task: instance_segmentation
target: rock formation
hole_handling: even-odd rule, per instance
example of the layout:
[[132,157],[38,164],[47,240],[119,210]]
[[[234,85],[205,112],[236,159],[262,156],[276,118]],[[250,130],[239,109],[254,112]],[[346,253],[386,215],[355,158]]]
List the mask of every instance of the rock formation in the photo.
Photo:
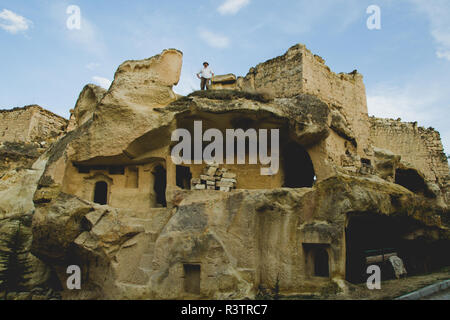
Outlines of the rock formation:
[[[183,54],[173,48],[143,61],[127,61],[120,66],[108,92],[90,84],[84,88],[73,111],[67,131],[42,154],[32,167],[7,174],[1,180],[0,205],[4,219],[0,221],[2,229],[13,216],[25,220],[36,271],[31,278],[37,287],[48,288],[65,299],[168,299],[201,298],[232,299],[253,298],[261,291],[269,291],[277,286],[282,294],[316,294],[332,283],[345,295],[346,281],[361,282],[365,274],[366,260],[376,250],[394,249],[405,264],[409,276],[449,265],[449,172],[439,135],[436,131],[386,119],[369,118],[362,76],[355,71],[349,74],[334,74],[321,59],[301,45],[295,45],[284,55],[258,65],[244,77],[219,77],[214,90],[193,93],[185,97],[176,97],[171,88],[179,82]],[[278,129],[280,134],[280,167],[276,175],[260,175],[261,164],[174,164],[171,155],[173,130],[181,128],[194,133],[194,121],[202,121],[204,129]],[[82,269],[82,290],[68,290],[66,268],[76,264]],[[12,204],[1,192],[14,193],[16,201]],[[54,122],[55,138],[59,133],[59,122]]]
[[[21,108],[0,111],[0,129],[1,137],[0,156],[1,160],[0,173],[0,275],[5,275],[7,271],[5,266],[10,254],[17,254],[17,248],[12,248],[8,245],[16,233],[25,238],[23,245],[20,251],[20,258],[29,274],[24,275],[23,284],[27,292],[9,292],[8,299],[52,299],[60,297],[47,284],[51,276],[51,269],[31,253],[31,226],[34,209],[33,197],[40,179],[45,168],[46,161],[41,157],[51,145],[63,135],[67,124],[66,120],[38,106],[34,105]],[[2,293],[0,297],[4,297],[2,283],[0,283]]]

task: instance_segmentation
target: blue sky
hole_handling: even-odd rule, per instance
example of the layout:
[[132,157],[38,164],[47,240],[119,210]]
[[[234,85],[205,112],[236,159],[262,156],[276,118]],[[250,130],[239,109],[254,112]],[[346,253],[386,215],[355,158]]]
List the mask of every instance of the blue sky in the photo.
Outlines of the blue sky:
[[[349,72],[356,69],[365,77],[370,114],[382,117],[401,118],[405,121],[417,121],[422,126],[435,128],[440,131],[447,153],[450,153],[450,129],[448,125],[450,102],[450,0],[323,0],[319,1],[301,0],[230,0],[176,1],[132,0],[128,1],[84,0],[59,1],[43,0],[0,0],[0,62],[1,66],[0,89],[0,108],[4,109],[32,104],[38,104],[67,118],[83,86],[89,82],[107,86],[118,66],[125,60],[149,58],[167,48],[176,48],[185,52],[181,83],[173,90],[184,95],[198,88],[198,82],[194,75],[200,68],[203,61],[208,59],[216,74],[233,73],[244,76],[250,67],[281,54],[296,43],[304,43],[314,53],[322,56],[334,72]],[[369,5],[378,5],[381,9],[381,30],[369,30],[365,24],[369,16],[365,11]],[[77,5],[81,10],[81,30],[69,30],[65,24],[69,16],[66,12],[68,5]]]

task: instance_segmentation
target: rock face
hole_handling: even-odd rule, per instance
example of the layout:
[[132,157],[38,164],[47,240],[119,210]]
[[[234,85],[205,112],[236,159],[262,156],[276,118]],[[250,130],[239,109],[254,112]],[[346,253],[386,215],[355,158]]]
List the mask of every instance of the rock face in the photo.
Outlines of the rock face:
[[396,278],[398,279],[402,277],[402,276],[406,276],[407,272],[404,266],[403,262],[399,257],[395,256],[389,258],[389,262],[392,264]]
[[[31,253],[32,236],[31,225],[35,207],[33,201],[33,196],[37,189],[38,183],[45,169],[47,159],[45,153],[49,146],[64,134],[67,124],[66,120],[38,106],[29,106],[27,107],[0,111],[0,217],[0,299],[5,297],[5,290],[7,299],[51,299],[58,298],[51,283],[51,269]],[[12,270],[8,269],[7,265],[14,265],[15,258],[21,263]]]
[[[143,61],[127,61],[120,66],[108,92],[90,84],[84,88],[72,113],[68,132],[48,148],[32,168],[5,180],[5,191],[14,193],[16,201],[10,203],[0,189],[0,203],[5,219],[27,214],[26,232],[33,234],[27,249],[40,267],[31,278],[42,287],[58,290],[64,299],[232,299],[253,298],[259,293],[278,289],[284,295],[317,294],[330,286],[345,294],[346,282],[365,282],[366,258],[374,250],[395,249],[410,275],[449,265],[448,248],[450,239],[447,188],[449,173],[441,168],[445,163],[436,150],[443,147],[437,135],[418,130],[420,138],[430,142],[417,153],[403,145],[403,136],[389,133],[387,120],[368,118],[363,78],[356,72],[348,74],[333,74],[321,58],[312,54],[302,45],[296,45],[284,55],[252,68],[247,76],[238,78],[233,87],[200,92],[177,98],[171,89],[179,80],[182,62],[182,52],[172,49]],[[174,129],[183,129],[194,137],[196,133],[194,122],[201,122],[202,132],[212,129],[226,137],[227,130],[241,129],[249,134],[253,128],[257,138],[263,138],[261,132],[279,132],[278,164],[273,175],[260,175],[268,163],[194,163],[175,164],[171,156],[175,143],[171,138]],[[67,268],[77,264],[82,270],[82,290],[66,289]],[[222,84],[235,77],[218,78]],[[405,129],[406,136],[415,134],[413,130]],[[247,148],[246,159],[251,158]]]
[[228,89],[236,89],[237,85],[237,79],[235,75],[233,74],[229,74],[225,75],[220,75],[214,76],[211,82],[211,89],[213,90]]
[[72,131],[77,128],[81,126],[93,118],[94,113],[95,109],[102,99],[107,91],[101,87],[91,84],[87,84],[83,89],[78,99],[74,109],[71,112],[71,116],[69,122],[68,131]]

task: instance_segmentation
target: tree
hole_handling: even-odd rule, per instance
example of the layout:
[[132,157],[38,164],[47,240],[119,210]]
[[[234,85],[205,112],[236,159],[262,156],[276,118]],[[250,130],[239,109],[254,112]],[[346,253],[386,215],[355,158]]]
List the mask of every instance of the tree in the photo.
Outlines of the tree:
[[0,245],[0,292],[4,291],[6,301],[8,293],[13,292],[20,292],[26,290],[26,284],[28,281],[28,276],[31,272],[30,266],[27,262],[27,257],[28,251],[26,248],[27,237],[21,229],[21,223],[19,222],[17,228],[11,236],[5,240],[4,239],[1,247]]

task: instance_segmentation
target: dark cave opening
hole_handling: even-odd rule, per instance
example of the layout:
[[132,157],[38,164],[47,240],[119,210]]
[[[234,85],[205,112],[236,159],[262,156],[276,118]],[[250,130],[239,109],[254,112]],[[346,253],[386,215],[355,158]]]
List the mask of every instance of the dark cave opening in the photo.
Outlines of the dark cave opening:
[[388,260],[390,255],[395,255],[402,259],[407,272],[409,276],[433,272],[450,265],[450,256],[448,252],[449,241],[434,241],[424,236],[414,236],[412,240],[410,235],[416,232],[423,233],[423,227],[410,218],[384,216],[371,213],[348,213],[349,222],[345,231],[346,245],[346,280],[353,283],[361,283],[366,281],[368,277],[366,272],[369,265],[378,265],[381,269],[382,281],[395,278],[393,267]]
[[[401,240],[400,235],[401,229],[397,222],[393,219],[385,216],[367,213],[361,214],[353,213],[348,215],[349,222],[346,231],[346,280],[353,283],[361,283],[367,281],[367,267],[370,265],[378,265],[381,270],[382,280],[392,279],[394,276],[393,269],[388,260],[389,255],[395,254],[403,259],[403,257],[399,251]],[[382,257],[374,262],[368,262],[375,257]]]
[[303,245],[305,257],[305,271],[308,276],[321,277],[327,278],[330,276],[329,257],[328,250],[330,245],[324,244],[320,244],[304,243]]
[[167,207],[166,195],[167,179],[167,174],[166,169],[161,165],[157,165],[159,166],[156,166],[153,172],[155,181],[154,184],[154,189],[156,196],[156,202],[157,206]]
[[182,189],[189,190],[190,190],[190,185],[192,177],[192,174],[189,167],[177,165],[176,168],[176,185]]
[[183,265],[184,271],[184,291],[187,293],[196,294],[196,295],[200,294],[201,269],[200,265],[189,264],[185,264]]
[[107,204],[108,192],[108,185],[107,183],[103,181],[100,181],[95,184],[94,193],[94,203],[100,204],[101,205],[105,205]]
[[283,187],[290,188],[295,188],[312,187],[314,183],[315,179],[315,174],[313,164],[311,159],[307,151],[301,146],[293,142],[291,142],[285,146],[283,151],[284,175],[284,182]]
[[415,193],[422,194],[429,197],[434,195],[429,191],[427,184],[424,179],[416,170],[412,169],[397,169],[395,176],[395,183],[398,184]]

